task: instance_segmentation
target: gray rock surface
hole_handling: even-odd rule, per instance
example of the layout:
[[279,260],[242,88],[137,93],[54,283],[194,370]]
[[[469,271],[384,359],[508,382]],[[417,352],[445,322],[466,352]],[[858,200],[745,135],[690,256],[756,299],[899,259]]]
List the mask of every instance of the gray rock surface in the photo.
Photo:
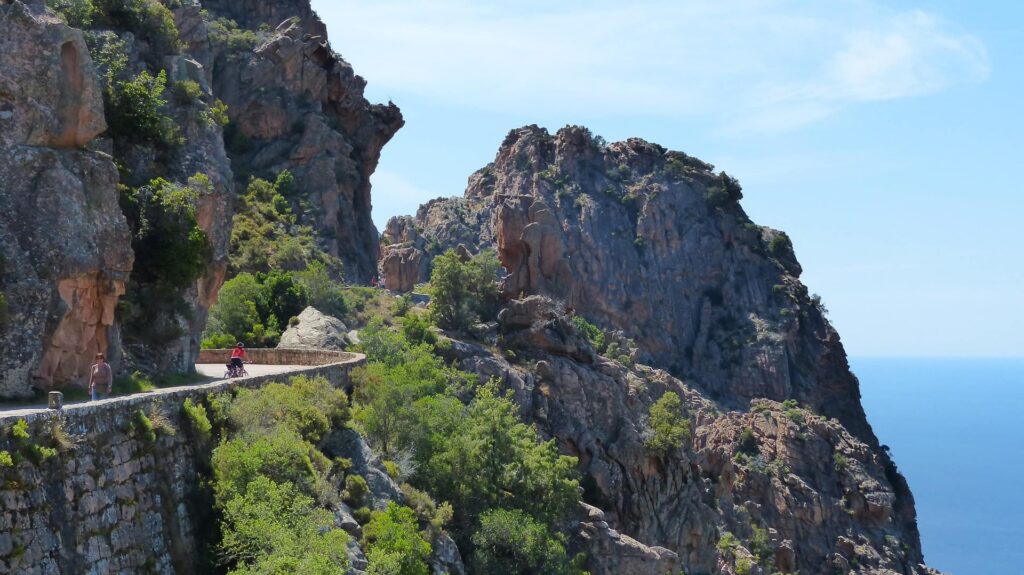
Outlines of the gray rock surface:
[[[536,424],[542,435],[556,439],[562,452],[579,458],[585,502],[603,511],[582,519],[579,547],[590,555],[589,569],[594,573],[652,572],[670,565],[673,554],[686,573],[734,573],[739,560],[758,552],[765,571],[829,575],[835,554],[858,566],[856,573],[929,573],[920,567],[921,555],[912,499],[887,455],[849,432],[841,423],[804,408],[760,398],[743,411],[732,411],[699,388],[675,378],[664,371],[641,365],[631,368],[599,356],[588,358],[576,353],[578,337],[555,303],[532,296],[502,312],[504,342],[515,352],[513,362],[487,347],[457,340],[447,347],[446,358],[510,390],[524,417]],[[678,415],[689,422],[691,433],[678,449],[657,452],[646,445],[653,432],[649,423],[649,407],[666,393],[677,393],[683,406]],[[725,532],[736,535],[738,547],[725,554],[716,547]],[[758,545],[755,527],[766,534]]]
[[300,314],[296,325],[290,325],[282,335],[277,348],[322,349],[329,349],[345,350],[348,344],[347,328],[341,320],[323,313],[311,306],[307,306]]
[[207,0],[201,3],[214,15],[232,18],[242,27],[254,30],[265,24],[275,31],[250,52],[218,47],[212,64],[214,92],[228,104],[232,123],[229,145],[235,170],[242,174],[269,175],[288,168],[295,177],[294,186],[309,207],[297,211],[303,223],[313,227],[323,248],[342,260],[348,280],[368,283],[377,268],[378,233],[371,220],[370,177],[375,170],[382,148],[405,122],[395,104],[372,105],[362,96],[366,82],[330,47],[324,25],[312,11],[308,0]]
[[84,383],[95,352],[108,350],[108,331],[133,264],[129,228],[118,206],[117,171],[110,156],[82,148],[105,128],[100,88],[81,32],[67,27],[37,7],[17,2],[0,7],[0,91],[0,171],[0,232],[2,293],[7,306],[0,327],[0,353],[4,358],[0,382],[0,397],[27,397],[37,388],[48,389]]
[[860,405],[858,383],[849,368],[839,337],[798,277],[801,270],[785,234],[753,224],[736,201],[716,199],[739,185],[698,159],[638,139],[606,144],[582,127],[565,127],[553,135],[534,125],[510,131],[492,163],[471,176],[463,198],[440,199],[421,206],[414,218],[394,227],[395,231],[416,230],[411,243],[387,230],[385,236],[396,245],[419,249],[425,259],[461,244],[475,252],[492,246],[509,274],[504,287],[510,296],[542,295],[553,298],[600,327],[631,339],[651,362],[706,389],[713,396],[738,408],[754,398],[795,399],[839,420],[869,444],[877,445]]

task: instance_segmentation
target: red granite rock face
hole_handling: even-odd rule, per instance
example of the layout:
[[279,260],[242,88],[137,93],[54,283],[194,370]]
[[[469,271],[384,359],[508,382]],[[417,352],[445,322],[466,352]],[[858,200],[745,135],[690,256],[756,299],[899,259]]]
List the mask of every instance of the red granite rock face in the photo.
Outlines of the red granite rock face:
[[[874,444],[874,439],[859,403],[858,383],[849,370],[839,337],[799,279],[800,269],[785,234],[753,224],[736,201],[714,202],[730,183],[704,162],[638,139],[606,145],[583,128],[569,127],[552,134],[533,126],[511,131],[492,164],[473,175],[463,198],[434,201],[422,207],[410,227],[417,228],[419,239],[410,245],[428,260],[445,249],[464,244],[474,251],[493,246],[509,274],[504,287],[509,296],[538,294],[558,299],[592,322],[633,339],[653,364],[691,380],[732,405],[742,405],[753,398],[796,399],[842,421],[852,432]],[[426,267],[419,261],[409,275]]]
[[[376,272],[378,253],[378,233],[371,219],[370,177],[377,166],[382,148],[405,123],[396,105],[370,104],[363,96],[366,81],[355,73],[351,66],[331,49],[324,26],[305,0],[227,2],[215,1],[202,2],[212,15],[234,19],[243,28],[254,29],[268,25],[273,32],[264,34],[261,43],[251,51],[215,46],[211,64],[214,93],[228,104],[234,132],[228,146],[236,173],[268,176],[285,169],[292,171],[296,192],[310,207],[298,211],[304,223],[313,227],[323,248],[343,262],[347,279],[367,284]],[[244,140],[245,146],[231,144]]]
[[128,226],[118,206],[117,171],[109,155],[82,149],[106,128],[101,93],[82,33],[65,25],[39,8],[17,2],[0,8],[0,52],[6,56],[0,62],[0,207],[0,244],[2,255],[3,324],[0,328],[0,353],[4,358],[0,397],[26,397],[36,388],[48,389],[83,382],[95,352],[108,350],[108,330],[114,322],[114,310],[133,264]]

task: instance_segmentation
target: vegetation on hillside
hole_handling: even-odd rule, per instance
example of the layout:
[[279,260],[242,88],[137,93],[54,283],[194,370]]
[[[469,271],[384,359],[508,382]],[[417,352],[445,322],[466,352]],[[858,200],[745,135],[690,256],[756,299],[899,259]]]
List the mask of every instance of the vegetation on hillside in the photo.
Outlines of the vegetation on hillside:
[[559,455],[553,441],[540,441],[534,428],[521,422],[515,404],[492,384],[479,385],[477,376],[448,367],[427,343],[412,344],[398,328],[389,328],[378,320],[362,331],[362,348],[370,363],[352,373],[355,386],[353,423],[370,443],[386,457],[406,463],[403,472],[411,486],[453,506],[453,514],[449,529],[475,573],[580,573],[579,567],[566,552],[567,533],[562,530],[580,495],[575,458]]
[[433,259],[430,283],[430,291],[432,298],[430,308],[431,318],[440,328],[464,331],[478,321],[489,321],[495,317],[500,307],[500,294],[496,281],[500,276],[500,264],[493,250],[486,250],[464,262],[454,250],[449,250]]
[[149,343],[164,344],[182,334],[179,318],[188,318],[190,312],[182,296],[184,290],[200,277],[211,257],[211,247],[206,235],[199,226],[194,206],[200,197],[213,191],[209,180],[204,174],[196,174],[183,186],[158,177],[139,189],[120,185],[120,203],[133,235],[132,247],[136,256],[127,292],[119,305],[119,316],[126,327],[126,337],[144,337]]

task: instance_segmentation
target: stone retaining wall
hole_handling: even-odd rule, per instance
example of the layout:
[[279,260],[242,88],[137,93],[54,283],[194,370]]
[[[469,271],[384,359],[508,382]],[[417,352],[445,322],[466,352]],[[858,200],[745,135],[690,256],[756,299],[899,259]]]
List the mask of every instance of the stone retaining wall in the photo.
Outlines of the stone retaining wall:
[[[0,465],[0,573],[55,574],[159,573],[165,574],[202,572],[208,561],[197,542],[211,537],[216,528],[210,514],[211,502],[199,488],[199,477],[209,469],[207,447],[194,435],[181,407],[186,399],[204,403],[209,396],[239,388],[259,388],[274,380],[283,381],[295,375],[324,376],[337,388],[348,383],[350,370],[365,363],[365,356],[347,353],[345,361],[301,369],[282,374],[235,379],[201,385],[162,389],[155,392],[67,406],[62,410],[37,409],[0,412],[0,450],[15,450],[10,428],[21,418],[29,424],[30,442],[44,446],[56,446],[54,428],[61,428],[68,439],[56,455],[37,464],[25,460],[13,466]],[[151,442],[131,427],[140,409],[156,424],[157,438]]]
[[[268,365],[322,365],[348,361],[361,355],[355,353],[331,350],[272,348],[246,348],[247,360],[254,363]],[[200,351],[196,364],[225,364],[229,362],[232,349],[204,349]]]

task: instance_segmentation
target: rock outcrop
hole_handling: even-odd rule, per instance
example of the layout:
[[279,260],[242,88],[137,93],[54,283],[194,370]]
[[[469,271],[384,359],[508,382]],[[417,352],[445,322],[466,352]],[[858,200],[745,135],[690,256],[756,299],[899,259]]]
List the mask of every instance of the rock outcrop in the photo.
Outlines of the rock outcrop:
[[[494,247],[508,273],[503,287],[510,300],[499,316],[499,346],[513,350],[514,364],[483,346],[455,342],[447,353],[465,369],[502,381],[529,420],[581,461],[587,502],[604,511],[609,528],[648,546],[662,546],[677,554],[686,573],[724,572],[789,572],[924,573],[913,498],[906,483],[868,425],[839,337],[826,318],[823,306],[798,280],[802,270],[786,234],[751,223],[737,201],[742,197],[739,182],[698,159],[637,139],[607,144],[584,128],[567,127],[554,134],[532,125],[509,133],[493,163],[471,176],[464,198],[432,200],[413,217],[393,220],[385,235],[382,267],[387,277],[389,249],[416,265],[395,266],[403,286],[425,279],[433,256],[462,245],[476,251]],[[649,407],[665,393],[679,394],[692,437],[679,449],[660,453],[647,447]],[[573,314],[597,325],[619,350],[627,342],[632,350],[606,358],[573,328]]]
[[[512,362],[484,346],[454,341],[446,353],[463,368],[499,381],[542,434],[556,439],[563,452],[578,457],[586,503],[599,509],[581,522],[581,546],[591,559],[588,567],[593,573],[652,572],[678,564],[687,573],[738,573],[749,560],[750,573],[794,572],[825,575],[847,568],[846,573],[925,574],[911,495],[886,453],[854,436],[838,421],[791,402],[756,399],[747,410],[732,411],[694,385],[682,381],[661,370],[640,365],[631,368],[598,355],[572,327],[563,309],[549,299],[535,296],[513,303],[501,314],[503,341],[514,353]],[[691,430],[677,448],[651,448],[650,407],[666,393],[680,397],[679,417]]]
[[[85,32],[67,26],[39,0],[0,4],[1,49],[9,57],[0,64],[0,189],[6,212],[0,219],[5,272],[0,314],[5,365],[0,397],[28,396],[34,390],[81,384],[95,351],[107,351],[116,370],[181,373],[192,369],[209,312],[225,279],[235,191],[253,175],[272,178],[286,168],[294,174],[293,208],[303,224],[313,227],[322,248],[342,260],[348,280],[368,282],[376,270],[378,234],[370,218],[370,179],[382,147],[403,124],[396,106],[374,106],[363,98],[364,81],[329,47],[323,26],[306,0],[174,2],[171,9],[177,37],[119,14],[97,14]],[[147,284],[132,248],[135,221],[123,217],[119,184],[130,194],[159,178],[182,186],[198,173],[206,180],[192,207],[209,244],[209,259],[198,279],[183,287]],[[167,84],[158,112],[174,126],[173,142],[146,141],[124,128],[107,130],[104,95],[109,77],[121,82],[145,72],[166,72]],[[222,129],[212,110],[217,100],[226,101],[231,122]],[[141,308],[140,302],[167,301],[160,309]],[[106,55],[95,65],[89,49]]]
[[737,202],[740,184],[701,160],[637,139],[607,145],[584,128],[568,127],[553,135],[532,125],[510,132],[492,164],[472,175],[463,198],[431,201],[402,227],[415,229],[420,237],[412,245],[425,259],[461,244],[476,250],[494,247],[509,274],[504,287],[509,296],[541,294],[563,302],[580,315],[607,330],[623,332],[654,364],[690,381],[729,406],[739,407],[756,398],[795,399],[840,422],[870,444],[877,445],[859,402],[858,382],[850,372],[838,335],[825,318],[819,301],[798,281],[800,270],[787,235],[752,223]]
[[0,6],[0,53],[6,54],[0,65],[0,206],[0,234],[3,311],[0,329],[0,353],[4,358],[0,397],[28,397],[35,387],[47,388],[83,382],[95,353],[108,351],[108,330],[115,321],[115,307],[124,290],[133,262],[129,229],[118,205],[118,172],[109,154],[84,149],[105,127],[101,92],[82,33],[65,25],[39,7],[16,2]]
[[322,313],[310,305],[297,316],[297,323],[291,324],[282,335],[277,348],[344,350],[348,346],[347,333],[348,329],[341,320]]
[[241,51],[228,45],[215,48],[213,67],[214,93],[228,104],[232,122],[228,142],[235,170],[242,176],[254,175],[272,178],[280,170],[290,170],[307,208],[296,210],[303,222],[313,227],[324,250],[342,260],[348,280],[367,284],[375,273],[378,253],[378,233],[371,220],[370,176],[376,167],[382,148],[405,123],[396,105],[371,105],[363,95],[366,80],[355,74],[351,66],[331,50],[322,21],[311,11],[308,0],[255,1],[207,0],[202,3],[212,15],[233,19],[243,28],[253,30],[268,26],[275,32],[262,34],[261,41],[252,51]]

